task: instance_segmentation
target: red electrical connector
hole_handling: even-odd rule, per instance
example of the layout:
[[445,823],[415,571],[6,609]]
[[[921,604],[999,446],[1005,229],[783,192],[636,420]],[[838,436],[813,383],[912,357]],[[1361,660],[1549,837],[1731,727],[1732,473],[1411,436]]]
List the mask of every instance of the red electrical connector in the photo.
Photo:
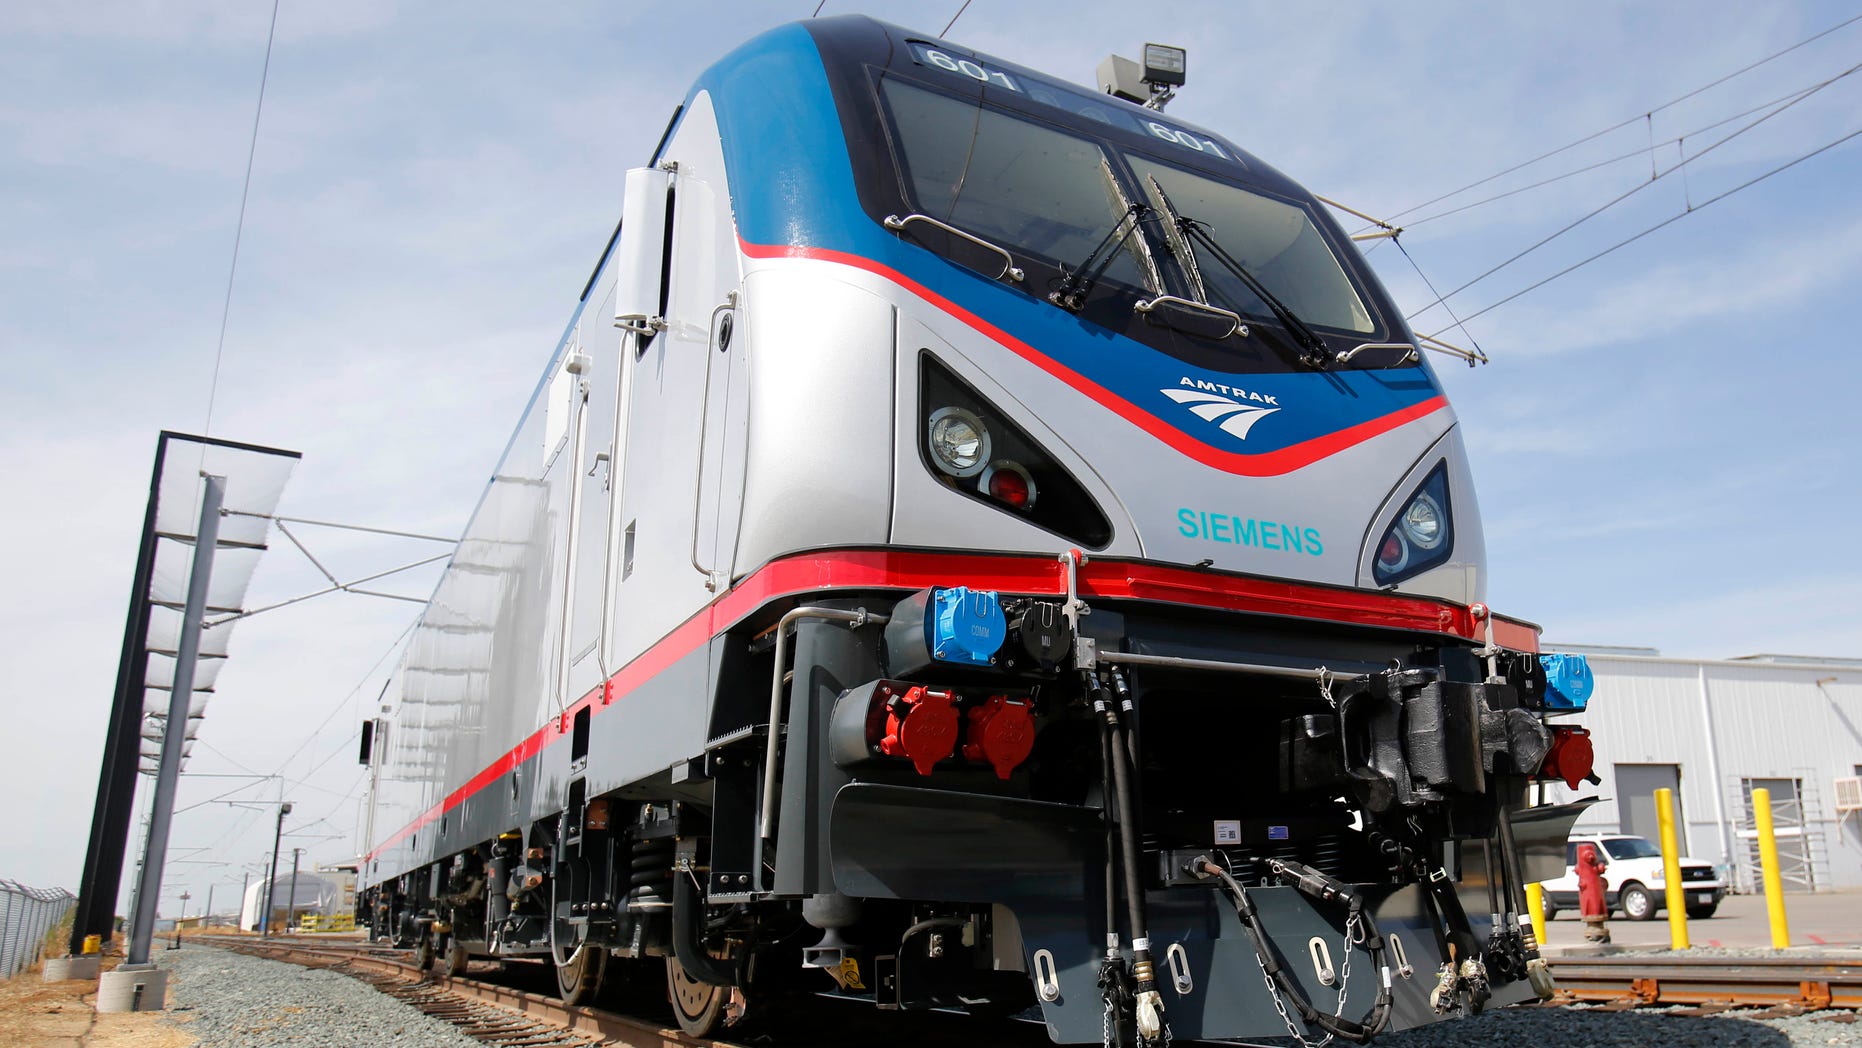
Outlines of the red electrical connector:
[[885,734],[878,746],[884,755],[909,758],[920,775],[929,776],[935,765],[951,755],[955,749],[959,733],[959,717],[950,692],[929,690],[922,686],[914,686],[902,695],[895,695],[886,702]]
[[1007,780],[1011,774],[1031,753],[1035,737],[1031,701],[996,694],[982,704],[968,710],[969,727],[963,753],[967,759],[993,765],[1000,779]]
[[1552,743],[1541,768],[1541,775],[1546,778],[1561,779],[1572,789],[1577,789],[1580,783],[1588,781],[1594,784],[1601,782],[1593,773],[1595,754],[1587,729],[1573,726],[1552,727]]

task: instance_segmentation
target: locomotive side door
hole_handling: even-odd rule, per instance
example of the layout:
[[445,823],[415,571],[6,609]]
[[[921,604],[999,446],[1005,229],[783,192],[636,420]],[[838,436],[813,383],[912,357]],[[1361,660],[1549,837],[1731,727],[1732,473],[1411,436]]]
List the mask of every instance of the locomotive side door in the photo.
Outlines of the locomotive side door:
[[[718,555],[721,529],[734,549],[735,525],[719,529],[719,497],[734,511],[741,473],[732,474],[717,435],[729,431],[733,381],[731,352],[717,353],[714,335],[738,279],[735,240],[723,184],[723,159],[709,102],[703,95],[688,107],[657,168],[629,171],[616,277],[615,321],[628,331],[629,380],[623,471],[625,486],[618,501],[615,590],[608,668],[615,671],[665,636],[716,597],[720,571],[729,571]],[[692,733],[702,745],[702,725]],[[709,680],[691,682],[708,691]]]
[[567,606],[567,674],[562,703],[570,704],[602,681],[609,661],[603,648],[610,609],[608,598],[612,539],[612,512],[621,484],[621,443],[626,431],[620,420],[632,337],[622,338],[602,329],[612,308],[612,290],[606,299],[585,309],[570,352],[581,356],[575,423],[577,430],[571,533],[566,553],[570,560]]

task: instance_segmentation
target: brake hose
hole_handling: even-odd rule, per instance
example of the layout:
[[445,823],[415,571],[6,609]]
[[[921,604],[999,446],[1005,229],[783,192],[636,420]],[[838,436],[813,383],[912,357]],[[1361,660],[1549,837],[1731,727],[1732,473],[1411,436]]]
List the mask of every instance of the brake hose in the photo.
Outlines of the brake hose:
[[1116,805],[1121,880],[1127,905],[1127,918],[1133,953],[1132,976],[1135,1016],[1140,1036],[1147,1043],[1158,1041],[1163,1035],[1163,1001],[1156,987],[1144,908],[1143,885],[1140,874],[1137,816],[1133,786],[1132,756],[1119,715],[1103,682],[1089,672],[1086,681],[1094,710],[1100,719],[1105,737],[1104,750],[1109,751],[1112,780],[1108,785]]
[[1385,1028],[1389,1022],[1392,1004],[1391,971],[1384,957],[1384,942],[1361,897],[1347,886],[1310,867],[1284,860],[1272,860],[1269,868],[1283,880],[1320,902],[1345,901],[1347,938],[1354,923],[1365,931],[1360,945],[1380,970],[1381,980],[1375,1002],[1364,1018],[1355,1022],[1321,1012],[1309,1002],[1277,954],[1247,891],[1227,870],[1203,854],[1190,862],[1186,871],[1201,879],[1218,878],[1234,901],[1237,914],[1253,942],[1261,968],[1308,1025],[1350,1041],[1365,1043]]

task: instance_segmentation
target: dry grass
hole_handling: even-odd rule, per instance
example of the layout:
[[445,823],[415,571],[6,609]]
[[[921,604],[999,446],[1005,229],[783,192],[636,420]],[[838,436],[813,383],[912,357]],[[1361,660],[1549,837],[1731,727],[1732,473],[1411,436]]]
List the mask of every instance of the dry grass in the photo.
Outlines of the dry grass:
[[[163,1012],[99,1015],[95,1012],[96,984],[94,980],[76,980],[52,983],[43,982],[40,967],[36,965],[0,985],[0,1048],[192,1048],[197,1040],[175,1024],[186,1017]],[[103,970],[114,968],[121,958],[105,956]]]

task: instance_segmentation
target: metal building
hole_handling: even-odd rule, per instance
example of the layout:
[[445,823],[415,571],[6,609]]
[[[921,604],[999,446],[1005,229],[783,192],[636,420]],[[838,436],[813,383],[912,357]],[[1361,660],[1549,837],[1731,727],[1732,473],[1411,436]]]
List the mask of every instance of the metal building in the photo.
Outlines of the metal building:
[[1578,821],[1579,830],[1628,833],[1658,840],[1652,793],[1660,786],[1677,789],[1685,854],[1716,863],[1739,890],[1756,891],[1761,883],[1751,804],[1753,789],[1770,789],[1778,833],[1782,880],[1789,891],[1862,888],[1862,761],[1862,659],[1757,655],[1720,661],[1660,657],[1651,649],[1550,646],[1554,650],[1586,653],[1597,683],[1583,724],[1591,730],[1602,786],[1574,791],[1551,787],[1547,800],[1558,801],[1593,795],[1603,798]]
[[[287,872],[278,874],[271,896],[273,930],[277,932],[289,927],[305,914],[326,914],[342,912],[343,888],[326,875],[300,870],[295,876]],[[249,930],[258,930],[264,909],[266,881],[261,880],[249,886],[242,902],[240,927]],[[353,888],[349,898],[353,907]]]

